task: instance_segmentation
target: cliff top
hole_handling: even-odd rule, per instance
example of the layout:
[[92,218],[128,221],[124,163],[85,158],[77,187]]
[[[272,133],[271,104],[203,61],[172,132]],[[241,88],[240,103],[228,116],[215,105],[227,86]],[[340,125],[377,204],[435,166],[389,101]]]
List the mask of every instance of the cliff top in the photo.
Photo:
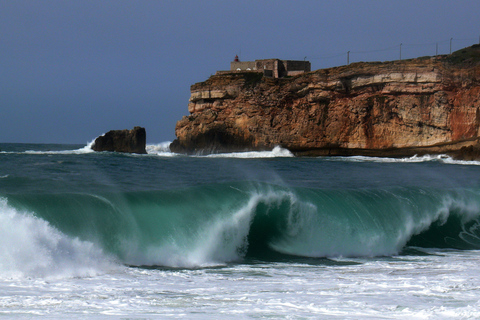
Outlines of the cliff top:
[[357,62],[347,65],[323,69],[319,69],[312,72],[319,73],[332,74],[339,73],[358,72],[359,69],[376,69],[378,70],[402,67],[414,68],[431,67],[439,67],[447,65],[457,68],[469,68],[473,66],[480,65],[480,43],[472,46],[464,48],[447,55],[430,56],[426,56],[415,58],[402,60],[366,62]]
[[196,87],[202,87],[206,85],[219,85],[236,80],[243,80],[246,86],[255,84],[261,81],[288,81],[293,78],[303,77],[308,74],[327,75],[338,75],[345,76],[362,73],[377,73],[382,70],[401,69],[399,68],[412,69],[445,68],[449,66],[460,69],[471,68],[476,66],[480,66],[480,43],[472,46],[464,48],[447,55],[429,56],[425,56],[411,59],[387,61],[382,62],[378,61],[374,62],[357,62],[341,66],[315,70],[304,74],[291,77],[286,77],[282,79],[270,79],[263,77],[263,74],[250,71],[246,72],[241,72],[223,73],[218,75],[214,75],[205,81],[192,85],[192,90]]
[[480,60],[480,43],[475,45],[459,50],[455,52],[450,55],[446,55],[445,58],[447,62],[465,67],[469,67],[470,66],[479,64]]

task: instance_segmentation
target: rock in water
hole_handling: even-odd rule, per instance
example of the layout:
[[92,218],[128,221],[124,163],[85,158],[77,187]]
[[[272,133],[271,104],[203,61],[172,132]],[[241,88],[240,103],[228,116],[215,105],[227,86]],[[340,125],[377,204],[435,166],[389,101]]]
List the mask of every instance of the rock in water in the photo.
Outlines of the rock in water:
[[126,129],[124,130],[112,130],[101,136],[97,137],[91,148],[95,151],[105,151],[120,152],[129,153],[146,154],[146,132],[145,128],[136,126],[131,130]]

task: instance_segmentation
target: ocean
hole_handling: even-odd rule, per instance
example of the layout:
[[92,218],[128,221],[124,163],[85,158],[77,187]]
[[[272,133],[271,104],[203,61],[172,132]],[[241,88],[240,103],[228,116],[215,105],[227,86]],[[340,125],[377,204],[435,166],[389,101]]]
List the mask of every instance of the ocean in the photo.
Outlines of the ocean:
[[455,161],[445,156],[431,156],[396,159],[357,157],[329,157],[309,158],[295,157],[287,150],[277,148],[269,152],[253,152],[198,156],[173,155],[166,144],[147,145],[147,155],[93,152],[88,145],[0,144],[0,318],[47,319],[252,319],[480,319],[480,162]]

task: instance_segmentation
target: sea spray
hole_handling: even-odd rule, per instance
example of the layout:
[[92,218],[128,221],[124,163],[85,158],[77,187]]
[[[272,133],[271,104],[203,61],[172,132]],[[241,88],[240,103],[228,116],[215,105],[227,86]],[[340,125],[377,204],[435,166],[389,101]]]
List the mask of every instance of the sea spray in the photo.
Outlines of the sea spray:
[[245,206],[217,216],[208,223],[203,224],[198,230],[189,235],[191,246],[181,248],[174,239],[158,247],[150,247],[147,251],[147,255],[150,260],[149,264],[159,264],[174,267],[192,267],[221,265],[227,262],[238,261],[244,257],[248,244],[247,239],[253,214],[259,198],[254,196],[248,202]]
[[216,158],[238,158],[243,159],[266,158],[279,158],[283,157],[285,158],[294,157],[293,153],[286,149],[276,146],[272,150],[268,151],[250,151],[242,152],[224,153],[212,154],[204,156],[199,157]]
[[84,276],[91,276],[112,270],[117,267],[113,259],[107,255],[93,243],[86,241],[82,241],[77,238],[71,238],[53,227],[45,220],[35,217],[32,213],[19,211],[9,206],[6,199],[0,197],[0,245],[2,249],[0,255],[0,278],[12,278],[35,277],[50,278]]
[[146,147],[147,154],[152,155],[156,155],[160,156],[167,157],[177,156],[177,154],[171,152],[169,147],[171,143],[170,141],[166,141],[168,142],[164,142],[157,144],[147,144]]

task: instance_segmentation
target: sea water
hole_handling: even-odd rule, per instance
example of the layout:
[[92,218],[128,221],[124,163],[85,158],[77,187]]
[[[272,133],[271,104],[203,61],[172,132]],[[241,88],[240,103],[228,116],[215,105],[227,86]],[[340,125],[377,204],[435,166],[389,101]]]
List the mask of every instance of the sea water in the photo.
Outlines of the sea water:
[[296,158],[287,150],[277,148],[270,152],[250,152],[197,157],[172,154],[166,144],[148,145],[146,155],[93,152],[89,146],[55,145],[0,144],[0,317],[26,319],[38,318],[149,319],[177,318],[198,319],[466,319],[480,318],[480,163],[455,161],[445,156],[393,159],[358,157]]

